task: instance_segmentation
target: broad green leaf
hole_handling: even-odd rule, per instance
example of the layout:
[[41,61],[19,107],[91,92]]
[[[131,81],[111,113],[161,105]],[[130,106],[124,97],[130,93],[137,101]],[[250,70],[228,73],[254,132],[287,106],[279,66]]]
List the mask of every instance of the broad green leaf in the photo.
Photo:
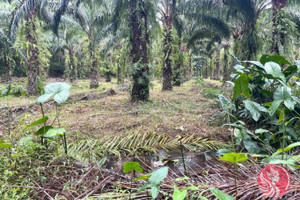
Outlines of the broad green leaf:
[[46,116],[42,118],[34,122],[33,122],[25,127],[25,129],[35,126],[46,123],[48,121],[49,117],[47,116]]
[[157,185],[167,177],[169,168],[167,167],[163,167],[159,169],[155,171],[154,171],[149,179],[149,183],[152,185]]
[[36,103],[40,104],[38,103],[44,103],[45,102],[53,96],[53,94],[51,93],[46,93],[48,94],[44,94],[39,97],[38,98],[36,102]]
[[187,191],[186,189],[181,191],[182,190],[177,189],[179,188],[174,187],[174,191],[172,196],[173,200],[184,200],[187,195]]
[[283,160],[279,159],[277,160],[272,160],[268,163],[270,164],[274,164],[287,165],[293,166],[295,163],[295,161],[291,160]]
[[224,154],[220,159],[219,157],[219,161],[227,161],[233,164],[237,164],[237,163],[246,161],[248,160],[248,156],[244,153],[236,153],[232,152],[234,153]]
[[277,63],[271,62],[269,62],[265,64],[265,71],[268,72],[266,73],[271,75],[275,78],[279,78],[285,82],[286,80],[286,79],[283,73],[282,72],[281,68]]
[[273,101],[273,102],[270,108],[269,112],[270,116],[273,116],[283,101],[281,100],[277,100],[279,101]]
[[282,86],[280,87],[275,91],[274,96],[274,101],[281,101],[281,102],[283,101],[285,106],[289,109],[292,110],[294,110],[294,107],[296,102],[293,100],[292,95],[291,88],[290,88],[286,86]]
[[297,142],[293,143],[287,146],[287,147],[283,149],[279,149],[271,156],[275,156],[281,154],[281,153],[289,151],[294,148],[300,146],[300,142]]
[[52,83],[47,85],[44,89],[44,94],[39,97],[36,102],[37,103],[42,103],[46,101],[51,97],[54,95],[54,101],[61,104],[66,102],[69,96],[69,91],[71,87],[71,86],[65,83],[57,82],[59,83]]
[[236,65],[235,64],[234,69],[238,72],[244,73],[244,71],[245,67],[241,65]]
[[241,74],[239,78],[235,81],[234,92],[233,99],[234,99],[239,96],[242,95],[246,96],[246,97],[250,98],[250,94],[248,86],[249,86],[249,79],[247,75],[245,74]]
[[159,192],[159,186],[157,185],[153,185],[155,186],[152,186],[150,191],[151,193],[152,198],[154,199],[158,196]]
[[50,129],[54,129],[53,128],[52,126],[45,126],[43,127],[42,127],[37,131],[33,134],[36,135],[43,135],[49,131]]
[[245,104],[245,108],[249,111],[250,111],[252,118],[256,121],[258,121],[261,115],[260,111],[261,112],[267,112],[267,109],[263,106],[262,106],[259,104],[255,102],[249,100],[245,100],[244,103]]
[[11,89],[11,85],[9,84],[8,84],[5,90],[3,90],[1,95],[4,96],[8,96],[10,93]]
[[47,133],[43,135],[44,137],[51,138],[58,136],[60,136],[64,134],[65,133],[65,129],[61,128],[56,128],[52,129],[51,128],[48,132],[47,130]]
[[124,173],[128,173],[134,170],[134,171],[142,173],[143,171],[143,169],[141,168],[139,163],[137,162],[128,162],[124,163],[123,167],[123,171]]
[[218,94],[218,99],[220,103],[223,110],[223,111],[228,112],[232,111],[236,111],[235,103],[234,105],[229,99],[224,96],[225,95],[220,94],[219,96]]
[[292,64],[283,57],[278,55],[263,55],[260,60],[261,63],[264,64],[268,62],[274,62],[278,64],[286,64],[290,65]]
[[261,68],[262,69],[264,69],[264,65],[261,63],[257,61],[245,61],[247,62],[257,66]]
[[217,189],[213,187],[212,187],[210,188],[209,188],[212,193],[220,200],[234,200],[234,198],[220,190]]
[[260,148],[259,147],[255,142],[250,139],[245,139],[247,140],[243,140],[243,143],[247,151],[251,154],[255,154],[260,152]]
[[168,174],[168,169],[170,168],[166,167],[163,167],[159,169],[151,173],[151,174],[150,178],[149,178],[147,183],[141,187],[139,189],[137,192],[138,193],[147,188],[148,187],[158,186],[158,184],[166,178]]

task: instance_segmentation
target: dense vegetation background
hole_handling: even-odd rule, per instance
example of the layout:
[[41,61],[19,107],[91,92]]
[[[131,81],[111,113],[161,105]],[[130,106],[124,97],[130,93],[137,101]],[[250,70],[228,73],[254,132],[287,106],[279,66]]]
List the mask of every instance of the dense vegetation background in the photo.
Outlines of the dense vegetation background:
[[[8,0],[0,2],[0,75],[1,79],[0,158],[0,199],[145,199],[149,198],[172,199],[263,199],[255,179],[259,171],[267,164],[282,164],[288,169],[292,177],[291,188],[283,199],[300,199],[299,176],[300,101],[299,97],[300,77],[300,23],[300,0]],[[143,174],[137,181],[133,181],[137,176]]]

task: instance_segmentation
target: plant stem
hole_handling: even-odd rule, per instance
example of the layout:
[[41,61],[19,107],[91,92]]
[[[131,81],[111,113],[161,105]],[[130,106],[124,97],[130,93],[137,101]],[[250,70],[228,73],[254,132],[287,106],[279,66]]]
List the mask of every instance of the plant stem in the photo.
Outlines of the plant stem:
[[[232,128],[230,127],[231,130],[230,131],[231,138],[232,146],[234,150],[234,152],[236,152],[236,148],[235,143],[234,136],[232,132]],[[231,122],[230,118],[230,114],[228,112],[227,115],[227,123],[230,124]]]
[[[9,104],[9,101],[7,97],[7,101],[8,115],[8,132],[9,138],[11,135],[11,112]],[[11,139],[11,143],[12,143],[12,139],[10,138]]]
[[236,195],[235,193],[235,199],[237,199],[238,192],[237,183],[238,168],[238,165],[236,164],[234,164],[235,178],[235,191]]
[[134,169],[132,172],[132,176],[130,186],[130,190],[129,191],[130,193],[129,200],[131,200],[132,190],[132,179],[134,176]]
[[[47,142],[48,141],[43,139],[45,139],[42,134],[41,139],[42,146],[43,144],[45,140],[45,145],[47,149],[48,147]],[[40,106],[43,118],[45,117],[45,115],[42,103],[40,103]],[[44,134],[45,134],[46,121],[44,124]]]
[[283,107],[283,135],[282,150],[282,160],[284,160],[284,156],[285,142],[286,133],[285,118],[285,111]]
[[[67,155],[68,151],[67,146],[66,135],[64,131],[63,135],[63,139],[64,145],[65,154]],[[55,103],[56,111],[56,116],[58,123],[59,128],[61,128],[60,120],[59,119],[58,105],[59,104]]]

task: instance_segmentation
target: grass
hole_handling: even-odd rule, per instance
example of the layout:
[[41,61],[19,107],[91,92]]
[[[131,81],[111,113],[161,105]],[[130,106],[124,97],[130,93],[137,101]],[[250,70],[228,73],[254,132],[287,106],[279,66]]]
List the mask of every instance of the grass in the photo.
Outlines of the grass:
[[[117,95],[86,101],[76,101],[63,106],[61,116],[61,123],[67,129],[69,137],[76,139],[92,139],[90,138],[101,139],[115,135],[119,135],[134,131],[138,133],[151,133],[166,134],[171,136],[184,135],[198,135],[210,139],[226,139],[226,134],[222,128],[209,126],[208,121],[212,114],[216,112],[214,97],[219,93],[221,93],[221,89],[208,88],[203,85],[199,85],[196,81],[190,81],[185,83],[180,87],[175,87],[173,91],[167,92],[161,92],[161,83],[157,81],[153,81],[153,88],[151,91],[150,101],[137,104],[130,103],[130,97],[128,92],[118,91],[118,87],[115,80],[110,83],[105,83],[101,82],[99,88],[95,90],[89,90],[88,80],[78,80],[71,89],[71,95],[82,94],[92,94],[101,93],[111,88],[116,89]],[[41,117],[38,106],[34,106],[30,111],[14,117],[15,130],[18,130],[18,126],[28,124]],[[31,97],[13,97],[8,97],[11,106],[23,106],[34,103],[35,98]],[[53,119],[55,115],[53,105],[46,105],[45,112]],[[8,100],[0,97],[0,104],[4,104]],[[2,131],[5,132],[5,127],[1,127]]]

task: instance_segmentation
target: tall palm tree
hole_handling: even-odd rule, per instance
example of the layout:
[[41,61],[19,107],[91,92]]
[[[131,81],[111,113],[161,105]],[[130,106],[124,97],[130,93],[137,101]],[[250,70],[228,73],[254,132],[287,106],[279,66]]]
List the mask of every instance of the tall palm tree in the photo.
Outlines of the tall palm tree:
[[[119,30],[124,27],[125,29],[123,36],[129,38],[130,38],[131,48],[130,56],[132,60],[132,65],[131,72],[132,80],[131,101],[144,101],[149,99],[149,93],[150,73],[149,66],[148,49],[148,45],[150,42],[150,28],[155,27],[155,8],[154,1],[150,0],[115,0],[115,5],[113,21],[115,30]],[[153,26],[149,27],[151,23]]]
[[13,62],[12,55],[12,50],[13,44],[10,39],[9,36],[9,21],[11,17],[13,9],[11,9],[11,6],[7,3],[2,3],[4,2],[0,3],[0,61],[3,65],[4,69],[3,79],[6,81],[10,81],[11,77],[10,73]]
[[40,58],[44,56],[40,56],[41,53],[39,49],[39,39],[37,34],[37,30],[39,25],[36,18],[39,18],[50,24],[52,22],[51,15],[47,9],[47,0],[26,0],[18,2],[14,1],[14,6],[16,6],[16,10],[14,11],[11,23],[10,32],[10,36],[13,41],[15,41],[17,36],[17,32],[20,27],[22,27],[20,23],[24,21],[24,39],[28,40],[27,59],[26,65],[27,71],[27,75],[28,79],[27,90],[29,95],[36,95],[39,93],[36,78],[40,76],[41,66],[46,63],[43,63]]
[[293,40],[293,35],[296,31],[296,25],[292,16],[294,15],[295,17],[295,11],[296,10],[292,11],[288,8],[294,7],[293,8],[299,9],[297,5],[299,5],[300,1],[296,0],[272,0],[272,30],[271,53],[273,53],[279,55],[285,54],[285,56],[290,56],[293,52],[291,51],[292,47],[291,41]]
[[263,11],[270,8],[271,1],[267,0],[224,0],[224,4],[228,6],[228,16],[232,19],[231,24],[236,27],[233,33],[233,37],[235,41],[234,49],[234,53],[236,57],[237,57],[241,60],[251,60],[256,59],[262,47],[262,43],[263,43],[258,35],[259,31],[257,28],[257,23],[259,18]]
[[[109,1],[101,0],[100,1],[94,0],[78,0],[74,1],[68,0],[63,0],[61,6],[57,11],[54,17],[56,22],[53,25],[53,29],[55,33],[58,33],[58,29],[62,15],[66,13],[74,17],[80,25],[82,30],[87,36],[88,60],[90,71],[90,88],[99,88],[99,72],[100,54],[98,50],[99,45],[103,38],[108,35],[110,31],[109,27],[111,15],[109,5]],[[71,3],[75,3],[74,5]]]

